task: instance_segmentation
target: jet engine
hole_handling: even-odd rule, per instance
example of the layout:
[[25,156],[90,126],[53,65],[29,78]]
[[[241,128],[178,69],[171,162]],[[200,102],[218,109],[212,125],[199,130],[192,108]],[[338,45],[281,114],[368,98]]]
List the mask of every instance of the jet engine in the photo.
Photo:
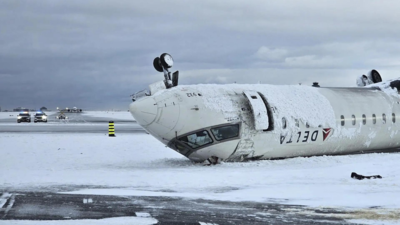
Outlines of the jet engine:
[[361,87],[376,83],[382,82],[382,80],[381,76],[377,70],[373,69],[366,75],[362,75],[359,77],[358,77],[356,81],[357,85],[357,86]]

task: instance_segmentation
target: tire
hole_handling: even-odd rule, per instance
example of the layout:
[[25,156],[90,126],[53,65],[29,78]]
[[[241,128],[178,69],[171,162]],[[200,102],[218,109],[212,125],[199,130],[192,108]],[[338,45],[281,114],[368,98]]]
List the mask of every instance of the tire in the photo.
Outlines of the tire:
[[171,57],[172,60],[172,56],[167,53],[163,53],[160,57],[161,65],[165,68],[171,68],[172,66],[173,65],[169,65],[165,60],[165,56],[167,56]]
[[19,120],[17,120],[17,123],[21,123],[21,121]]
[[163,72],[163,67],[162,69],[160,58],[158,57],[156,57],[153,62],[153,65],[155,69],[159,72]]

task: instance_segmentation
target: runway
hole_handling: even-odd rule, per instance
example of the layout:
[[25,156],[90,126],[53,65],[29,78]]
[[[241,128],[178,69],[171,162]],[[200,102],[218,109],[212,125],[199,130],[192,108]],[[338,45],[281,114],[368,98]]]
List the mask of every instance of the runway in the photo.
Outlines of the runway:
[[66,113],[69,119],[56,119],[55,117],[58,113],[48,113],[48,122],[46,123],[42,122],[34,123],[32,117],[32,122],[28,123],[25,122],[17,124],[15,115],[5,119],[0,119],[0,133],[8,133],[12,132],[23,133],[108,133],[108,126],[110,121],[114,121],[114,126],[118,133],[136,133],[145,132],[145,130],[132,119],[113,119],[101,117],[95,117],[89,116],[84,113]]
[[19,192],[15,193],[0,193],[1,196],[5,196],[5,202],[0,212],[0,216],[1,220],[30,220],[34,221],[41,220],[63,221],[67,220],[100,219],[116,217],[142,217],[155,219],[155,224],[247,224],[258,224],[260,225],[269,224],[346,224],[346,222],[331,215],[340,214],[345,214],[346,212],[330,209],[326,209],[310,210],[303,206],[268,203],[214,201],[199,199],[189,199],[173,197],[129,196],[82,195],[66,194],[62,194],[51,192]]

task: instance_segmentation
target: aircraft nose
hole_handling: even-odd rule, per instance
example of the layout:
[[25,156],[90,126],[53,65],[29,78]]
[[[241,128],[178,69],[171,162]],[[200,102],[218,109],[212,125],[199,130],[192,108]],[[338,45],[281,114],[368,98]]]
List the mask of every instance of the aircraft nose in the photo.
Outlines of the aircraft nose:
[[141,126],[147,126],[154,122],[156,118],[157,114],[157,106],[153,98],[149,97],[145,98],[143,98],[131,103],[129,108],[132,115]]

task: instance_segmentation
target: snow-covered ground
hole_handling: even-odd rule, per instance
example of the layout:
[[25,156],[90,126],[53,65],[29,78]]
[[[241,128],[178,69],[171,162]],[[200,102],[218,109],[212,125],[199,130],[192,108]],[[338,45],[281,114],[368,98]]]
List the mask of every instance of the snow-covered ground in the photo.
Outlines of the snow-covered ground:
[[0,119],[4,119],[13,118],[15,117],[16,119],[16,116],[20,113],[18,112],[0,112]]
[[[0,133],[0,151],[2,162],[0,166],[0,190],[14,190],[61,191],[67,193],[109,195],[170,196],[232,201],[274,202],[284,204],[300,204],[315,208],[322,207],[340,208],[347,211],[360,212],[354,214],[350,221],[375,224],[393,224],[400,223],[400,177],[397,173],[400,169],[400,153],[388,153],[340,156],[330,156],[236,163],[224,163],[214,166],[204,166],[200,164],[194,164],[184,157],[163,145],[150,135],[140,133],[130,134],[120,134],[113,138],[108,137],[105,133]],[[381,175],[384,179],[356,180],[350,178],[351,171],[364,175]],[[17,224],[33,224],[21,221],[13,221]],[[112,224],[124,224],[119,219]],[[0,224],[10,224],[10,221],[0,221]],[[84,185],[92,188],[79,189]],[[70,224],[61,220],[59,224]]]
[[107,118],[111,119],[128,120],[134,121],[134,120],[130,112],[126,110],[127,111],[83,111],[84,115],[94,117]]

